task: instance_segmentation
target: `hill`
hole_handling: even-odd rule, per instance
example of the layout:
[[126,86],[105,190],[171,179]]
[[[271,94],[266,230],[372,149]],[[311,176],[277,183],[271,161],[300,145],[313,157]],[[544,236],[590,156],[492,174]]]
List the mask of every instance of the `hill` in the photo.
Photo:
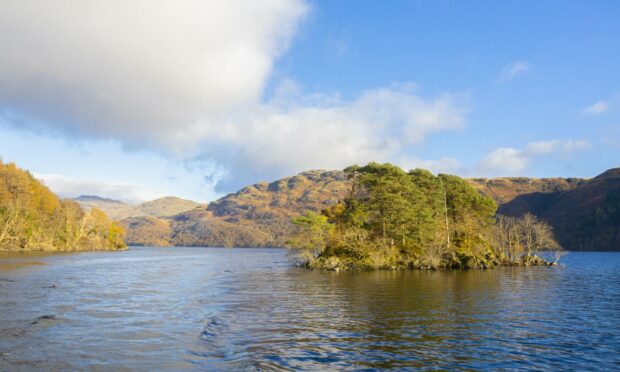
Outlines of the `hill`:
[[575,188],[547,193],[538,192],[520,195],[500,208],[503,213],[517,216],[526,212],[533,213],[553,226],[557,239],[568,250],[620,250],[620,168],[611,169],[592,179],[580,181]]
[[504,177],[502,178],[472,178],[467,180],[471,185],[489,196],[493,197],[499,205],[503,205],[524,194],[539,193],[549,193],[570,190],[582,184],[586,180],[579,178],[538,178],[516,177]]
[[171,220],[153,217],[129,217],[121,221],[127,231],[126,242],[130,245],[137,245],[158,246],[162,247],[174,245],[171,240],[171,227],[170,229]]
[[[537,211],[544,209],[546,205],[550,200],[549,195],[574,189],[586,182],[586,179],[576,178],[537,178],[515,177],[505,177],[503,178],[475,178],[467,180],[470,184],[484,194],[491,197],[495,200],[499,207],[498,213],[511,216],[519,216],[529,212],[530,213],[538,214]],[[524,195],[531,195],[528,197],[521,197]]]
[[[201,206],[165,219],[150,217],[129,218],[122,221],[128,230],[128,243],[143,245],[235,246],[250,247],[283,246],[292,231],[291,217],[298,216],[307,211],[320,211],[345,197],[351,185],[342,171],[329,171],[313,170],[269,183],[262,182],[246,187],[237,192],[226,196],[206,206]],[[593,179],[569,178],[530,178],[520,177],[467,179],[468,183],[482,193],[493,198],[499,205],[498,213],[510,216],[521,216],[530,212],[554,227],[556,237],[567,250],[620,250],[619,193],[620,169],[612,169]]]
[[94,208],[85,213],[75,201],[60,199],[43,184],[28,172],[19,168],[13,163],[0,163],[0,251],[65,251],[88,250],[115,250],[125,248],[124,237],[124,229],[117,223],[112,221],[101,211]]
[[307,211],[319,211],[343,198],[350,185],[342,171],[328,171],[312,170],[269,183],[263,182],[248,186],[235,193],[230,194],[206,206],[202,206],[176,215],[168,219],[140,218],[129,218],[122,221],[129,231],[128,240],[129,244],[153,245],[158,241],[166,240],[169,245],[202,246],[228,246],[257,247],[284,246],[286,240],[290,235],[292,227],[291,218]]
[[129,217],[140,217],[144,216],[149,217],[170,217],[195,208],[202,205],[200,203],[176,197],[163,197],[158,199],[157,199],[123,209],[116,213],[113,218],[120,220]]
[[97,208],[103,211],[113,219],[118,220],[133,217],[170,217],[189,210],[201,205],[200,203],[176,197],[164,197],[136,205],[129,204],[118,200],[90,195],[83,195],[74,199],[77,202],[86,210],[93,208]]

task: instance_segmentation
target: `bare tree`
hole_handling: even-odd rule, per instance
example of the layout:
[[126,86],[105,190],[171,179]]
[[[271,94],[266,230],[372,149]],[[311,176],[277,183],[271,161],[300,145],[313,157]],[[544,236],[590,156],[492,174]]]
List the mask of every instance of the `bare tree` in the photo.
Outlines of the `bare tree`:
[[495,248],[497,253],[505,255],[510,262],[517,262],[524,259],[530,259],[535,256],[539,256],[544,253],[547,257],[551,252],[553,255],[553,262],[557,262],[561,256],[562,249],[558,242],[554,238],[552,227],[532,214],[527,214],[520,218],[498,215],[494,232]]

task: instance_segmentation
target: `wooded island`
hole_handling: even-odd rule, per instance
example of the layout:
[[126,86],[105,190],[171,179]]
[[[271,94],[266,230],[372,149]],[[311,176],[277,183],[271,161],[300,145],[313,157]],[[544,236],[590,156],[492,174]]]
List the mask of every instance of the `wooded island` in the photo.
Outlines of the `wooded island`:
[[554,238],[550,226],[529,214],[519,218],[496,215],[497,205],[490,197],[485,196],[457,176],[441,174],[436,176],[425,170],[418,169],[407,172],[391,164],[370,163],[364,167],[354,166],[344,169],[352,184],[348,197],[317,214],[309,212],[292,220],[299,229],[288,245],[295,249],[297,263],[308,268],[340,270],[353,269],[386,269],[489,268],[501,265],[552,265],[557,261],[561,248]]

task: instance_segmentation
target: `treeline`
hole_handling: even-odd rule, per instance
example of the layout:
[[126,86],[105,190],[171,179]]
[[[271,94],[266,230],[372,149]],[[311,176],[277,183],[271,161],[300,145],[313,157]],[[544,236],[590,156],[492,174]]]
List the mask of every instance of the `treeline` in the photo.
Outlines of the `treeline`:
[[298,249],[296,257],[299,263],[311,268],[337,269],[454,268],[488,268],[500,265],[536,265],[547,264],[539,252],[551,250],[558,252],[560,248],[553,238],[551,227],[530,215],[520,219],[496,216],[497,206],[492,199],[483,195],[456,176],[441,174],[436,176],[425,170],[418,169],[407,172],[391,164],[371,163],[363,167],[348,167],[345,171],[352,184],[349,194],[345,199],[318,214],[311,213],[292,219],[299,231],[289,242],[290,246]]
[[101,210],[93,209],[85,213],[76,202],[60,199],[28,172],[21,169],[12,163],[4,163],[0,161],[0,251],[63,251],[86,250],[116,250],[125,248],[124,238],[125,232],[122,226],[110,220]]

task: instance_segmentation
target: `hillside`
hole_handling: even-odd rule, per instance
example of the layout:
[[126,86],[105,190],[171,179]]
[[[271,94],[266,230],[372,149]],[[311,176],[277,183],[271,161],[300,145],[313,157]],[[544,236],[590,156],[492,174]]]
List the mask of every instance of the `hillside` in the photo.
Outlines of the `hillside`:
[[321,171],[315,170],[269,183],[261,182],[244,188],[237,192],[226,196],[206,206],[201,206],[186,212],[178,214],[168,220],[140,218],[126,219],[122,221],[129,231],[128,240],[129,244],[153,245],[167,235],[169,244],[174,245],[203,246],[231,246],[254,247],[283,246],[292,229],[291,218],[309,210],[317,212],[343,198],[348,190],[349,184],[342,171]]
[[161,198],[150,201],[121,210],[112,217],[119,220],[126,218],[133,217],[170,217],[195,208],[201,205],[200,203],[176,197],[163,197]]
[[574,189],[586,180],[578,178],[538,178],[516,177],[504,177],[502,178],[476,178],[468,179],[469,183],[476,188],[487,195],[492,197],[500,205],[508,203],[517,197],[524,194],[539,193],[549,193]]
[[164,197],[136,205],[129,204],[117,200],[90,195],[84,195],[74,199],[77,202],[86,210],[93,208],[97,208],[103,211],[113,219],[118,220],[133,217],[169,217],[190,210],[202,204],[176,197]]
[[117,223],[112,221],[99,209],[93,208],[85,213],[75,201],[60,199],[43,184],[28,172],[19,168],[13,163],[0,163],[0,251],[65,251],[88,250],[116,250],[125,248],[124,237],[124,229]]
[[130,217],[121,221],[127,231],[126,240],[129,245],[139,245],[158,246],[163,247],[172,245],[170,233],[171,231],[170,226],[171,220],[153,217]]
[[534,214],[551,224],[554,228],[557,238],[566,249],[573,250],[620,250],[620,168],[611,169],[596,177],[589,180],[579,182],[577,187],[545,194],[539,193],[524,194],[516,198],[502,207],[503,213],[517,215],[522,214],[524,206],[529,206],[529,212]]
[[[498,213],[513,216],[518,216],[528,212],[536,214],[540,210],[544,209],[550,200],[549,195],[574,189],[587,181],[580,178],[537,178],[515,177],[505,177],[503,178],[475,178],[467,180],[470,184],[484,194],[491,197],[495,200],[499,207]],[[527,197],[520,197],[524,195],[530,195]]]
[[[133,218],[122,220],[128,231],[128,243],[143,245],[238,246],[250,247],[283,246],[288,238],[292,229],[291,218],[307,211],[319,211],[341,199],[346,195],[351,184],[342,171],[310,171],[269,183],[261,182],[244,188],[237,192],[226,196],[206,206],[201,206],[166,219],[154,218]],[[618,210],[620,169],[612,169],[595,178],[589,180],[577,178],[483,178],[467,179],[468,183],[482,193],[493,198],[499,205],[498,213],[513,216],[520,216],[526,213],[532,213],[553,226],[558,239],[566,249],[612,250],[620,248]]]

